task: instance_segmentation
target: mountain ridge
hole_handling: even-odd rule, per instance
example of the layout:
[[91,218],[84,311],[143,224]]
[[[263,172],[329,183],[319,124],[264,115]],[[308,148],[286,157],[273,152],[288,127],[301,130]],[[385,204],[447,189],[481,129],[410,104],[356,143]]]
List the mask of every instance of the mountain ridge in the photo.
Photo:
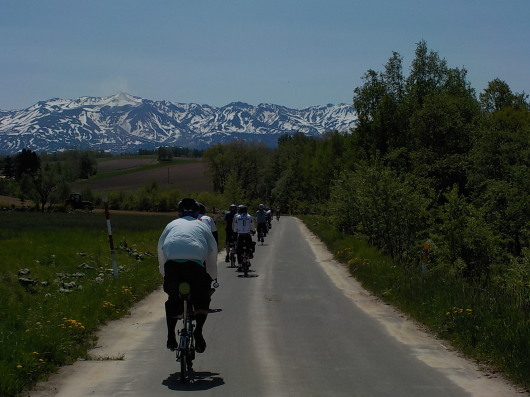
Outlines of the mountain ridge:
[[263,142],[269,146],[275,146],[280,135],[300,132],[312,136],[319,136],[328,131],[337,130],[345,133],[355,126],[356,116],[352,106],[347,104],[312,106],[302,109],[293,109],[280,105],[263,103],[256,106],[241,102],[233,102],[221,107],[188,103],[149,100],[121,92],[107,97],[81,97],[69,100],[54,98],[44,101],[40,101],[26,109],[10,111],[0,111],[0,154],[16,154],[24,148],[39,152],[52,152],[71,149],[88,149],[109,151],[114,153],[133,152],[139,149],[152,149],[162,146],[179,146],[201,149],[220,143],[226,143],[236,139]]

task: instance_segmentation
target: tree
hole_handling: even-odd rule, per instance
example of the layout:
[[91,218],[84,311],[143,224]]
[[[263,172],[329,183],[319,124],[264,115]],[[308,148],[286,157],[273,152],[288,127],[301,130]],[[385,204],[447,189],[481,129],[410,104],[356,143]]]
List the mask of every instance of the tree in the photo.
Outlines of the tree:
[[157,152],[158,156],[158,161],[171,161],[173,158],[173,152],[171,148],[169,147],[159,147]]
[[429,51],[426,42],[422,40],[417,45],[415,53],[415,57],[412,62],[409,75],[406,81],[406,87],[410,110],[415,110],[421,108],[426,97],[434,92],[439,88],[443,86],[447,78],[448,72],[447,62],[439,57],[438,53],[433,51]]
[[28,149],[22,149],[21,153],[18,154],[15,158],[16,169],[15,176],[16,180],[20,180],[23,174],[33,175],[37,172],[40,167],[41,162],[39,156],[34,152]]
[[97,161],[95,157],[93,152],[83,152],[80,157],[79,162],[79,178],[83,179],[87,179],[91,176],[97,174]]
[[407,254],[415,254],[415,249],[421,233],[426,227],[427,209],[431,201],[424,193],[419,181],[415,180],[412,176],[401,177],[394,171],[378,162],[374,164],[362,164],[355,172],[345,171],[334,180],[329,202],[330,218],[339,230],[351,234],[361,234],[367,238],[371,244],[383,250],[392,257],[398,259],[407,258]]
[[485,112],[492,113],[507,107],[519,107],[528,108],[528,104],[526,103],[527,95],[523,94],[513,94],[507,83],[497,78],[488,83],[488,87],[479,95],[481,107]]
[[47,203],[50,209],[56,202],[55,200],[64,200],[66,191],[69,186],[65,186],[65,181],[58,175],[56,167],[55,167],[47,163],[39,169],[32,179],[30,184],[28,184],[30,196],[35,203],[35,204],[40,206],[40,210],[44,213]]
[[249,202],[259,199],[265,200],[270,191],[273,177],[270,171],[270,167],[272,167],[272,157],[271,150],[261,143],[249,143],[242,140],[231,142],[225,145],[220,144],[207,149],[204,153],[204,158],[208,164],[209,173],[211,175],[215,191],[222,194],[226,191],[229,180],[230,182],[230,194],[233,195],[237,190],[235,184],[244,191],[244,201]]
[[3,168],[3,173],[5,177],[10,178],[14,177],[15,175],[15,162],[12,157],[8,156],[7,155],[4,159]]

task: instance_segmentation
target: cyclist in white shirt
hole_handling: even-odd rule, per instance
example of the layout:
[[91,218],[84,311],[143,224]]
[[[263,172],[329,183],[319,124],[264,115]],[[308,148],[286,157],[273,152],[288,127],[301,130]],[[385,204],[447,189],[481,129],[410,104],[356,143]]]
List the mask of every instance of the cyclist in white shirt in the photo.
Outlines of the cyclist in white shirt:
[[201,221],[206,223],[210,228],[217,244],[219,244],[218,239],[218,233],[216,224],[214,219],[206,214],[206,208],[202,203],[198,203],[199,207],[199,214],[197,219]]
[[255,234],[255,228],[252,216],[247,213],[248,209],[246,205],[238,205],[238,214],[234,217],[233,221],[232,226],[234,233],[237,233],[237,254],[238,264],[241,265],[242,263],[242,259],[241,255],[243,246],[247,246],[251,248],[250,253],[250,258],[254,257],[253,256],[254,247],[254,243],[251,236]]
[[160,272],[164,277],[163,289],[168,295],[168,299],[165,304],[168,335],[167,348],[173,350],[178,348],[175,332],[178,316],[182,314],[182,304],[179,294],[179,284],[186,280],[191,286],[191,294],[195,311],[196,327],[194,333],[196,344],[196,351],[202,353],[207,346],[202,334],[202,330],[209,310],[211,281],[217,279],[217,245],[209,227],[203,222],[196,220],[200,208],[193,198],[183,198],[178,205],[179,218],[169,223],[160,236],[157,248]]

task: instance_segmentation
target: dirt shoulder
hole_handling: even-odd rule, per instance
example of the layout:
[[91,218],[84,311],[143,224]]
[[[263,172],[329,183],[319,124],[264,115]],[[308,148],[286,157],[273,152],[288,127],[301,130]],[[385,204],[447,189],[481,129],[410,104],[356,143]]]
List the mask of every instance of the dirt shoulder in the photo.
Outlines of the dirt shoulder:
[[0,205],[7,205],[12,206],[12,205],[17,206],[21,206],[28,205],[33,203],[31,201],[27,201],[23,202],[19,199],[18,198],[0,195]]

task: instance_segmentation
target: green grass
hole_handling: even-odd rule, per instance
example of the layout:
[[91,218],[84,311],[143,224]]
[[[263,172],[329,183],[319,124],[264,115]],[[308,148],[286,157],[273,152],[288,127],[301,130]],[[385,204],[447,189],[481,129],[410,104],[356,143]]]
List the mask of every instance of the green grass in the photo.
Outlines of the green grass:
[[419,263],[406,267],[397,264],[376,250],[368,246],[364,240],[334,231],[325,218],[313,216],[300,216],[311,231],[321,238],[336,259],[348,266],[351,273],[371,292],[427,326],[433,333],[449,342],[467,356],[496,370],[501,371],[516,383],[527,389],[530,387],[530,299],[528,295],[521,297],[519,291],[494,285],[473,285],[464,279],[459,279],[443,273],[435,267],[423,275]]
[[111,214],[113,235],[120,275],[114,279],[105,218],[103,214],[77,213],[73,214],[47,213],[1,212],[0,217],[0,248],[2,255],[0,266],[0,295],[2,299],[0,312],[0,395],[5,396],[15,395],[56,369],[81,357],[88,358],[87,351],[95,341],[95,332],[105,322],[123,316],[134,303],[140,300],[159,286],[162,279],[158,271],[156,255],[156,244],[161,231],[173,217],[159,216]]

